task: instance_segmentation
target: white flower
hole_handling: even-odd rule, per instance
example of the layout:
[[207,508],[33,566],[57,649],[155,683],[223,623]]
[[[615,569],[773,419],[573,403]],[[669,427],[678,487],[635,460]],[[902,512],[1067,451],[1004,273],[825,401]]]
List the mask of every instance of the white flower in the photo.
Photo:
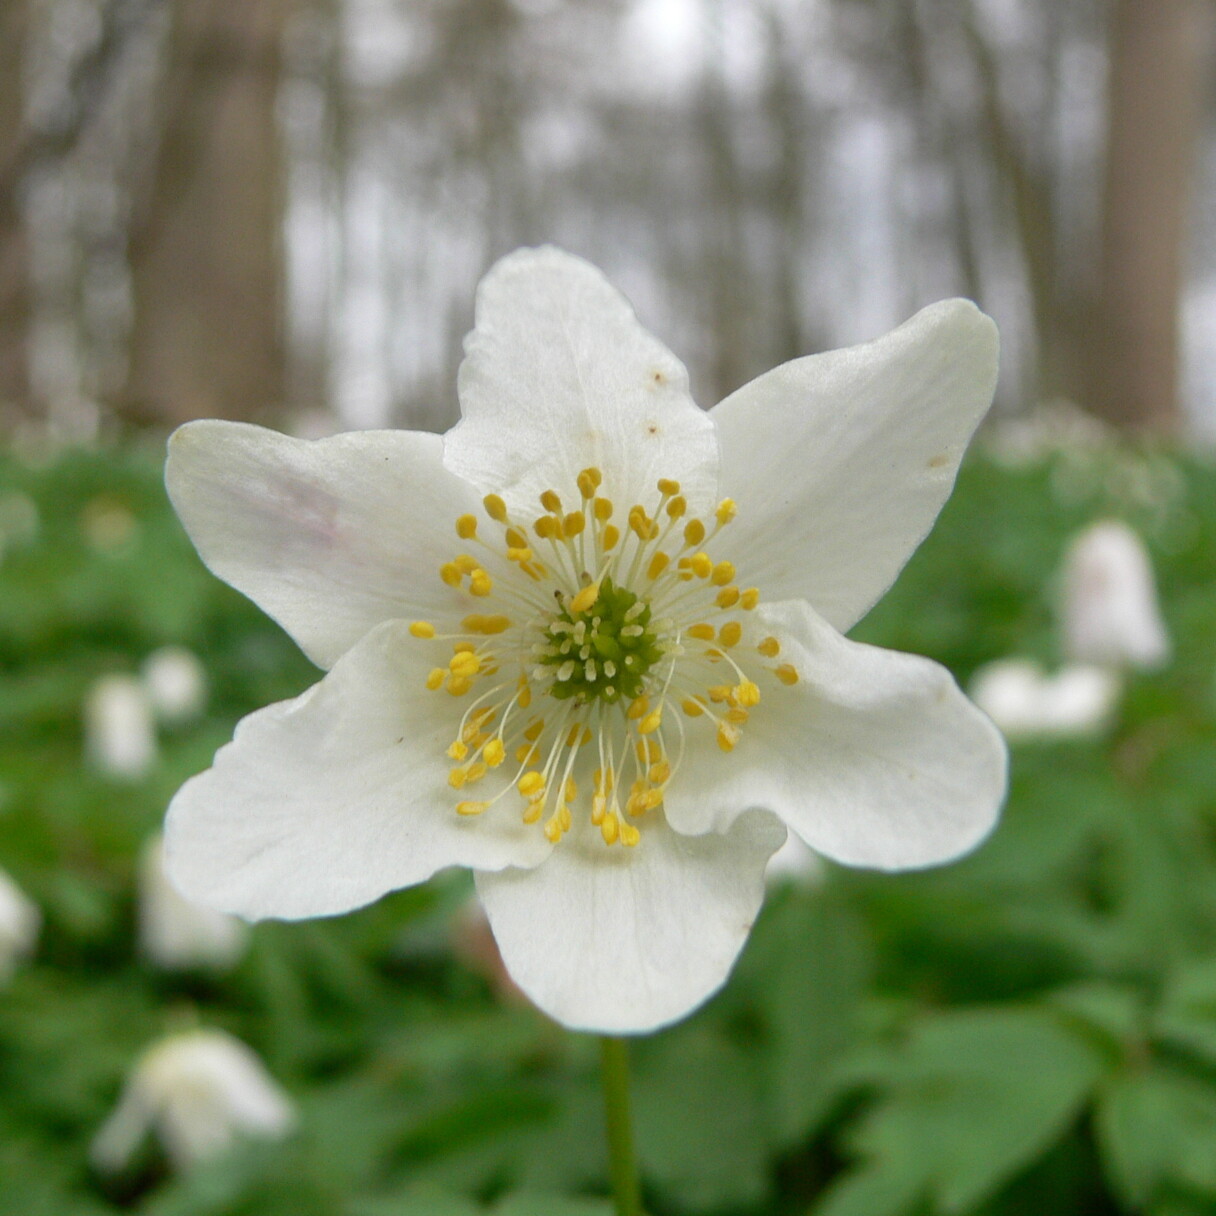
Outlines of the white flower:
[[1072,542],[1064,559],[1062,623],[1065,653],[1074,662],[1122,667],[1154,668],[1167,660],[1171,649],[1159,609],[1150,559],[1139,536],[1128,526],[1118,521],[1104,521],[1089,526]]
[[150,705],[141,683],[132,676],[114,674],[99,678],[90,689],[84,707],[86,753],[95,767],[109,776],[132,780],[140,779],[156,760],[157,749]]
[[813,850],[794,832],[789,832],[785,842],[768,860],[765,876],[767,884],[774,887],[787,882],[793,885],[811,888],[821,885],[825,877],[825,866],[822,858]]
[[199,1029],[169,1036],[146,1051],[136,1064],[117,1105],[95,1137],[90,1154],[96,1167],[110,1172],[124,1169],[149,1132],[159,1138],[173,1167],[184,1170],[225,1150],[240,1134],[275,1139],[287,1134],[295,1120],[293,1106],[253,1051],[234,1037],[216,1029]]
[[158,833],[145,844],[139,868],[139,938],[142,951],[153,964],[166,969],[197,967],[223,969],[236,964],[248,943],[248,927],[237,918],[187,899],[171,884],[164,870],[163,839]]
[[995,384],[995,327],[967,301],[935,304],[877,343],[783,364],[704,413],[689,398],[686,372],[593,266],[552,249],[517,251],[483,280],[458,382],[463,420],[444,437],[412,432],[353,433],[308,443],[239,423],[193,422],[173,436],[167,475],[170,496],[206,563],[274,615],[328,675],[303,696],[248,716],[208,771],[188,782],[173,801],[166,826],[170,872],[189,896],[250,917],[305,917],[345,911],[453,865],[470,866],[509,973],[538,1006],[573,1028],[645,1031],[683,1016],[723,983],[762,901],[764,865],[792,828],[816,851],[844,863],[894,869],[934,864],[969,850],[992,828],[1005,787],[1004,741],[936,663],[847,641],[842,635],[884,591],[934,521]]
[[4,871],[0,868],[0,984],[8,981],[18,961],[32,953],[37,941],[42,919],[39,909],[21,890]]
[[969,687],[970,694],[978,706],[985,711],[1008,738],[1061,737],[1090,735],[1101,731],[1109,722],[1122,690],[1122,680],[1116,672],[1096,666],[1069,665],[1050,677],[1033,661],[1018,659],[1004,659],[986,665],[976,672]]
[[144,662],[141,669],[141,678],[147,698],[154,712],[166,723],[180,723],[196,718],[204,709],[207,697],[207,683],[205,670],[197,656],[185,647],[167,646],[154,651]]

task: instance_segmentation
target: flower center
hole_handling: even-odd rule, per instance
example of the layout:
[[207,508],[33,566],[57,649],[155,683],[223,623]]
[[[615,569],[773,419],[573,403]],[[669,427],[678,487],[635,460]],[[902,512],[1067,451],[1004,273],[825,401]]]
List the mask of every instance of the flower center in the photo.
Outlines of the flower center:
[[433,622],[415,621],[410,628],[414,637],[452,647],[445,666],[431,668],[425,685],[467,703],[448,749],[450,786],[458,792],[485,784],[486,797],[456,802],[460,815],[481,815],[511,795],[523,799],[523,821],[539,824],[555,844],[571,828],[582,782],[590,785],[589,816],[606,844],[637,845],[642,817],[658,809],[685,753],[687,719],[702,719],[722,751],[732,752],[761,696],[761,679],[778,689],[798,681],[793,665],[777,662],[781,644],[753,624],[760,592],[738,586],[731,561],[713,561],[706,549],[736,516],[732,500],[720,502],[710,521],[686,518],[687,504],[676,481],[661,478],[653,514],[637,503],[626,512],[624,530],[615,523],[616,506],[599,492],[603,475],[592,467],[578,475],[579,509],[566,511],[556,490],[539,496],[544,512],[528,524],[513,518],[499,495],[484,498],[485,513],[502,534],[498,543],[483,539],[474,515],[459,516],[455,533],[483,554],[460,553],[438,571],[443,581],[494,612],[473,612],[439,632]]

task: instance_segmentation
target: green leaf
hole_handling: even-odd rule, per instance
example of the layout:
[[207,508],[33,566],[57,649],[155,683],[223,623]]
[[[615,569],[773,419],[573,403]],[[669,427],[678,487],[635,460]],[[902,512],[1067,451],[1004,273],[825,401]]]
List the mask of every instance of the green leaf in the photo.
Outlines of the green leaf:
[[1162,1066],[1118,1075],[1104,1088],[1097,1110],[1098,1141],[1117,1192],[1133,1207],[1160,1197],[1158,1192],[1169,1183],[1197,1188],[1216,1199],[1216,1093],[1208,1082]]
[[519,1192],[506,1198],[491,1208],[492,1216],[613,1216],[614,1209],[611,1202],[604,1199],[575,1198]]
[[854,1147],[866,1161],[874,1192],[903,1197],[925,1188],[943,1213],[969,1212],[1049,1148],[1069,1126],[1102,1073],[1107,1058],[1091,1041],[1048,1009],[1000,1007],[934,1015],[922,1021],[888,1059],[885,1074],[877,1080],[884,1093],[852,1138]]
[[1190,1050],[1210,1063],[1216,1064],[1216,959],[1206,959],[1184,965],[1173,977],[1167,987],[1154,1027],[1158,1037],[1167,1042]]

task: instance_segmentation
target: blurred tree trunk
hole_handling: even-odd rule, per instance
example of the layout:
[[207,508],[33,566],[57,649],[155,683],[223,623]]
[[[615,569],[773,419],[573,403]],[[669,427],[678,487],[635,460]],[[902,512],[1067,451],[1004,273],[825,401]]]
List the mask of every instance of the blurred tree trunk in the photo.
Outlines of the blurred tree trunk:
[[1177,428],[1182,418],[1178,392],[1180,310],[1191,186],[1200,127],[1201,99],[1209,63],[1212,10],[1211,0],[1117,0],[1113,10],[1110,40],[1108,135],[1099,293],[1094,315],[1089,400],[1090,408],[1115,425],[1135,430],[1167,432]]
[[24,0],[0,0],[0,425],[10,422],[28,408],[29,396],[27,345],[29,313],[29,286],[26,237],[17,199],[17,172],[23,124],[22,66],[28,8]]
[[131,242],[135,311],[127,392],[118,410],[134,421],[174,424],[200,415],[241,419],[264,416],[283,406],[286,380],[281,227],[283,181],[281,143],[276,114],[282,35],[290,0],[176,0],[161,142],[147,206]]

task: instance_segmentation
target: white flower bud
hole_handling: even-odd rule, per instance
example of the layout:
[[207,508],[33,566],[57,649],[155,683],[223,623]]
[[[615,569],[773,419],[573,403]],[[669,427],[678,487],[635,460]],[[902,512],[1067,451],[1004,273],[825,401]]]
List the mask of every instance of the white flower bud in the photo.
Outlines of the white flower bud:
[[138,680],[126,675],[109,675],[98,680],[89,691],[84,708],[86,753],[93,764],[106,775],[128,779],[137,779],[143,776],[155,761],[157,750],[150,707],[143,687]]
[[194,653],[182,647],[168,646],[154,651],[145,661],[141,670],[142,681],[148,699],[156,715],[165,722],[178,723],[196,718],[204,709],[207,697],[207,681],[203,665]]
[[106,1171],[121,1171],[130,1161],[146,1135],[152,1134],[160,1141],[174,1169],[187,1169],[226,1150],[239,1135],[281,1139],[296,1121],[292,1104],[251,1049],[223,1031],[201,1028],[165,1038],[146,1051],[134,1067],[116,1107],[94,1138],[90,1152],[94,1166]]
[[0,869],[0,984],[8,980],[18,960],[32,953],[37,940],[42,918],[39,909],[20,889],[4,871]]
[[1138,535],[1122,522],[1104,521],[1087,528],[1072,543],[1064,560],[1062,625],[1064,653],[1072,662],[1145,668],[1159,666],[1169,658],[1170,645],[1158,607],[1154,578],[1148,555]]
[[1121,693],[1121,680],[1117,674],[1105,668],[1077,665],[1067,667],[1050,677],[1036,663],[1019,659],[1007,659],[988,664],[975,673],[969,689],[971,696],[1008,738],[1083,736],[1100,732],[1108,722]]
[[145,846],[139,870],[139,935],[141,950],[154,965],[170,970],[195,967],[221,969],[234,965],[244,952],[248,939],[248,927],[239,919],[188,900],[170,883],[164,871],[163,838],[157,833]]

